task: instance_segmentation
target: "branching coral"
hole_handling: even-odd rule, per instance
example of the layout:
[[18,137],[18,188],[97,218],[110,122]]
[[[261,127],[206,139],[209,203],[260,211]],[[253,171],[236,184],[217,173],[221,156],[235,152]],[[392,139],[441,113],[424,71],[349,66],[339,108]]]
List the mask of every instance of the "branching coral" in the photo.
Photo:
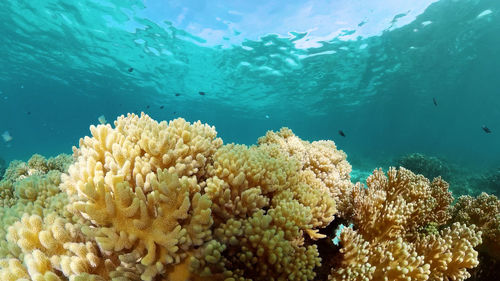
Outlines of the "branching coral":
[[432,183],[423,176],[414,174],[402,167],[398,170],[391,168],[386,175],[380,170],[375,170],[367,180],[367,188],[358,185],[352,192],[354,214],[352,218],[356,231],[345,227],[340,237],[342,258],[339,267],[332,269],[331,280],[464,280],[471,275],[466,270],[478,266],[477,253],[473,248],[481,243],[481,232],[477,232],[473,226],[469,227],[462,224],[454,224],[449,228],[445,228],[438,234],[422,233],[423,228],[430,224],[444,225],[449,220],[448,208],[452,198],[446,183],[439,178],[434,179]]
[[146,116],[129,115],[128,117],[120,117],[115,123],[116,129],[102,125],[91,127],[92,138],[87,137],[81,140],[79,149],[74,149],[75,164],[69,168],[69,175],[64,177],[62,188],[70,197],[70,209],[93,223],[85,232],[96,241],[102,252],[115,254],[122,262],[121,268],[131,268],[145,280],[151,280],[156,275],[165,273],[170,265],[177,264],[188,255],[188,250],[196,246],[200,246],[211,237],[211,200],[200,192],[206,160],[222,143],[216,136],[215,129],[200,123],[190,124],[182,119],[159,123]]
[[301,170],[310,170],[315,174],[317,178],[321,180],[331,192],[333,196],[338,196],[340,192],[352,186],[349,175],[352,169],[350,165],[346,160],[346,154],[342,151],[337,149],[335,145],[332,141],[318,141],[310,142],[304,141],[297,137],[289,128],[283,128],[278,132],[267,131],[266,136],[259,138],[258,142],[260,145],[273,144],[277,144],[283,152],[296,159],[302,165]]
[[212,177],[207,179],[206,194],[212,199],[215,223],[214,238],[218,241],[202,251],[210,252],[208,260],[205,256],[198,257],[192,261],[192,268],[205,275],[218,274],[236,280],[310,280],[315,277],[314,268],[320,263],[316,246],[304,243],[304,233],[316,239],[322,237],[315,232],[326,221],[330,222],[335,212],[335,203],[329,192],[310,171],[306,172],[301,170],[301,164],[294,158],[285,153],[275,143],[257,146],[227,145],[218,150],[213,157],[213,164],[209,165],[208,172]]
[[[350,165],[346,160],[346,154],[342,151],[337,149],[335,145],[332,141],[318,141],[310,142],[304,141],[297,137],[289,128],[283,128],[278,132],[268,131],[264,137],[259,138],[258,142],[260,146],[272,151],[278,150],[296,161],[300,164],[301,178],[301,182],[313,188],[305,188],[306,192],[313,192],[317,194],[309,196],[314,200],[323,199],[322,202],[315,202],[309,205],[315,212],[322,208],[324,210],[313,217],[315,226],[325,227],[333,220],[333,216],[338,210],[341,214],[345,212],[349,212],[349,208],[345,203],[345,199],[352,189],[352,185],[349,174],[352,169]],[[300,188],[297,192],[301,193]],[[335,203],[331,202],[334,198]]]
[[382,170],[375,170],[367,180],[367,188],[358,188],[353,191],[354,224],[358,226],[360,232],[369,240],[375,239],[384,240],[413,235],[421,228],[432,222],[440,225],[446,223],[449,218],[448,209],[452,200],[451,193],[447,192],[448,186],[441,178],[436,178],[432,183],[422,175],[416,175],[402,167],[398,170],[391,168],[386,177]]

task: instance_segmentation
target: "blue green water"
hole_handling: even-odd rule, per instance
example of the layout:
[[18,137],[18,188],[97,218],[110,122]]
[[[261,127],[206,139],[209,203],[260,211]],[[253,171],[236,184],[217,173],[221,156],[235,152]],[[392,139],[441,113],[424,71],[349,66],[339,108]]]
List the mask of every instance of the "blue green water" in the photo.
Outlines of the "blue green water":
[[[500,0],[442,0],[434,2],[408,22],[397,25],[410,11],[392,15],[392,24],[385,26],[378,34],[362,35],[362,31],[381,24],[376,21],[363,21],[334,35],[313,42],[307,29],[292,28],[282,35],[262,30],[245,36],[245,30],[232,30],[217,43],[201,32],[205,18],[215,18],[215,11],[227,8],[200,1],[185,2],[206,12],[194,13],[198,25],[177,24],[183,4],[179,4],[159,19],[161,5],[153,1],[72,1],[52,0],[24,1],[5,0],[0,3],[0,133],[8,131],[13,139],[7,142],[0,139],[0,157],[6,160],[25,159],[35,153],[50,156],[65,152],[69,154],[79,138],[89,134],[89,124],[98,124],[97,116],[104,115],[109,122],[121,114],[144,111],[158,121],[178,117],[213,124],[225,142],[252,144],[268,130],[276,130],[283,126],[290,127],[297,135],[306,140],[331,139],[347,154],[352,165],[371,169],[405,153],[419,152],[445,158],[464,167],[475,169],[500,166]],[[259,26],[264,18],[249,19]],[[482,128],[483,124],[492,131],[487,134]],[[338,135],[339,129],[345,133],[345,137]],[[329,11],[323,11],[327,19]]]

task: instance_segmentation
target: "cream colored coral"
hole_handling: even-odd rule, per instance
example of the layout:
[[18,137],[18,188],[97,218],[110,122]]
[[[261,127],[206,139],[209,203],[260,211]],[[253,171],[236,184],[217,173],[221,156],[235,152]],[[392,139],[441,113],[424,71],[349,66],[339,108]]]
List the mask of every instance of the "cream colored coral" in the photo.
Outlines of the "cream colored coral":
[[[7,238],[10,242],[18,245],[22,252],[18,257],[25,262],[22,268],[29,276],[33,280],[63,280],[62,277],[70,278],[85,273],[93,273],[101,271],[103,266],[103,261],[100,256],[97,245],[87,240],[80,230],[82,226],[71,223],[67,220],[59,217],[54,213],[48,215],[43,219],[37,215],[24,215],[22,219],[11,226]],[[7,274],[13,270],[9,268],[3,268],[0,264],[0,274]]]
[[[179,263],[186,258],[193,247],[200,246],[211,238],[212,217],[210,208],[212,203],[209,197],[200,193],[202,186],[207,184],[201,180],[205,175],[206,162],[222,143],[213,128],[199,123],[190,124],[182,119],[158,123],[146,115],[137,116],[133,114],[117,118],[114,129],[109,125],[91,126],[92,137],[86,137],[80,140],[80,147],[74,150],[75,164],[69,168],[69,175],[64,177],[61,187],[70,195],[71,210],[86,219],[91,221],[94,228],[85,230],[87,235],[96,240],[103,253],[114,253],[127,260],[122,268],[133,268],[134,274],[140,274],[142,279],[151,280],[157,275],[165,273],[169,266]],[[127,256],[134,256],[137,266],[133,264]]]
[[295,198],[304,205],[309,207],[312,216],[311,223],[315,229],[325,227],[332,222],[337,211],[335,200],[324,183],[314,175],[313,171],[307,170],[299,172],[299,183],[291,188]]
[[386,240],[379,243],[375,243],[366,240],[357,232],[349,228],[343,228],[340,238],[343,248],[340,250],[343,256],[340,267],[332,269],[332,273],[329,277],[329,280],[340,280],[344,281],[353,280],[392,280],[396,281],[401,280],[428,280],[430,272],[429,266],[424,263],[423,257],[418,256],[411,244],[406,242],[400,237],[393,240]]
[[287,229],[286,222],[278,220],[280,212],[265,214],[262,210],[255,213],[250,218],[243,220],[230,219],[214,232],[217,239],[227,246],[226,252],[221,259],[215,259],[212,263],[216,267],[220,261],[225,267],[217,270],[224,270],[224,276],[234,278],[225,280],[312,280],[315,275],[314,269],[321,264],[316,245],[306,246],[286,236],[291,235],[298,238],[298,230]]
[[320,203],[324,206],[322,207],[333,211],[326,211],[322,219],[316,215],[314,224],[318,226],[325,226],[329,224],[333,218],[332,214],[338,211],[342,214],[350,212],[350,203],[345,201],[349,196],[353,185],[350,180],[350,173],[352,169],[350,165],[346,160],[346,154],[342,151],[338,149],[332,141],[318,141],[310,142],[304,141],[294,135],[290,129],[286,128],[282,128],[279,132],[268,131],[264,137],[259,138],[258,142],[260,146],[275,153],[277,144],[280,152],[284,153],[299,162],[300,166],[300,170],[312,172],[317,180],[312,179],[308,174],[304,179],[308,184],[312,184],[314,188],[319,188],[323,194],[327,189],[329,195],[323,198],[330,197],[336,201],[336,207],[330,203],[326,202]]
[[278,132],[268,131],[265,136],[258,139],[259,145],[272,144],[278,144],[282,151],[298,160],[303,165],[302,170],[311,170],[331,191],[333,196],[339,196],[344,189],[351,187],[350,178],[350,173],[352,168],[346,160],[346,154],[342,151],[338,149],[332,141],[318,141],[310,142],[304,141],[299,138],[288,128],[283,128]]
[[481,241],[481,232],[476,231],[474,227],[455,224],[437,234],[420,233],[428,224],[443,225],[448,219],[447,211],[452,197],[447,190],[447,184],[439,178],[431,182],[421,175],[416,175],[403,168],[398,169],[390,168],[386,175],[380,170],[375,170],[367,180],[368,187],[357,186],[352,190],[353,212],[353,222],[356,229],[344,228],[340,237],[340,242],[343,247],[341,251],[343,255],[340,267],[332,268],[331,279],[337,280],[465,280],[469,275],[468,270],[478,265],[477,253],[474,249]]
[[249,147],[242,145],[236,145],[230,144],[222,147],[213,155],[213,164],[209,165],[208,174],[212,177],[207,180],[207,186],[204,191],[211,199],[214,203],[214,214],[224,219],[236,216],[241,217],[251,216],[256,211],[269,205],[269,199],[276,193],[292,186],[298,183],[298,163],[294,162],[287,162],[283,155],[279,155],[272,157],[264,150],[257,147]]
[[459,223],[454,223],[452,226],[441,231],[440,236],[436,235],[420,236],[415,242],[416,252],[424,258],[425,263],[430,265],[430,280],[466,280],[470,275],[466,269],[475,268],[479,263],[477,258],[479,254],[474,249],[477,245],[481,244],[481,232],[476,230],[475,226],[468,227]]

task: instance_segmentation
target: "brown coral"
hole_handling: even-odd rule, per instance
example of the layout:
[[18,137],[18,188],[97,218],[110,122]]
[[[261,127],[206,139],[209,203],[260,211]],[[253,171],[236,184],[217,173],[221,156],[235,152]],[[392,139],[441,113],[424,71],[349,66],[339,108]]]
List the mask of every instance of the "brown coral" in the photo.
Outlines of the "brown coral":
[[462,224],[455,224],[436,234],[421,233],[428,224],[444,225],[448,220],[448,208],[452,198],[446,183],[439,178],[435,179],[431,182],[424,177],[403,168],[398,169],[390,168],[386,175],[380,170],[375,170],[367,180],[367,188],[356,186],[352,193],[354,203],[352,220],[356,231],[345,227],[340,237],[342,258],[339,267],[332,269],[331,280],[464,280],[470,276],[467,270],[478,265],[477,253],[473,248],[481,243],[481,232]]
[[483,243],[479,249],[481,251],[493,257],[497,260],[500,260],[500,201],[495,195],[489,195],[485,193],[482,193],[474,198],[470,196],[460,196],[450,212],[452,217],[452,221],[459,222],[469,225],[476,225],[482,233]]

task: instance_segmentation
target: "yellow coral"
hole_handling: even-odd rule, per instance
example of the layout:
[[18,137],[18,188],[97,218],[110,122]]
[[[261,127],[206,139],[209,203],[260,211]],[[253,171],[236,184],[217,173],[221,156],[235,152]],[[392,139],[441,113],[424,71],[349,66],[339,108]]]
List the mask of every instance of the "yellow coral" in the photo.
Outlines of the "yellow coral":
[[425,263],[430,265],[430,271],[429,280],[464,280],[471,276],[467,270],[468,269],[476,267],[479,263],[477,258],[479,254],[473,248],[481,243],[481,231],[476,231],[475,226],[468,227],[459,223],[455,223],[451,226],[441,231],[440,235],[436,235],[420,236],[415,242],[415,251],[424,258]]
[[398,170],[391,168],[386,175],[380,170],[375,170],[367,180],[368,187],[356,186],[352,192],[352,199],[354,203],[352,220],[356,229],[344,228],[340,237],[342,260],[339,267],[332,268],[330,279],[337,280],[464,280],[470,276],[467,270],[478,265],[477,253],[473,248],[481,243],[481,232],[472,227],[456,224],[444,229],[438,234],[419,233],[421,229],[431,223],[441,225],[447,222],[448,216],[447,212],[452,195],[447,191],[448,185],[438,177],[432,183],[424,177],[403,168]]
[[208,170],[211,177],[207,182],[206,194],[211,198],[214,203],[214,213],[222,218],[227,219],[234,216],[246,217],[258,210],[269,205],[269,199],[272,195],[293,185],[298,183],[298,179],[296,175],[298,171],[298,167],[296,162],[287,163],[283,157],[271,157],[266,151],[257,147],[247,147],[243,145],[234,145],[230,144],[222,147],[214,154],[213,160],[213,164],[209,165]]
[[258,142],[260,146],[265,148],[276,154],[276,150],[289,156],[300,164],[299,169],[304,172],[302,175],[302,182],[312,187],[308,190],[313,190],[317,194],[309,196],[313,201],[323,197],[323,202],[313,202],[321,204],[324,213],[316,213],[320,210],[315,206],[311,206],[316,214],[314,217],[314,226],[323,227],[329,224],[333,219],[333,215],[338,211],[342,214],[348,212],[349,207],[345,200],[352,188],[352,184],[350,180],[350,173],[352,169],[350,165],[346,160],[346,154],[342,151],[338,149],[332,141],[318,141],[310,142],[304,141],[299,138],[288,128],[283,128],[278,132],[268,131],[264,137],[259,138]]
[[[46,280],[42,278],[50,278],[48,280],[59,280],[63,276],[69,277],[78,275],[84,273],[101,272],[104,267],[103,261],[99,256],[97,245],[91,241],[87,241],[81,230],[81,225],[73,224],[67,220],[59,217],[54,213],[48,215],[43,219],[37,215],[24,215],[21,221],[15,223],[9,229],[8,240],[13,243],[19,246],[23,254],[18,257],[24,260],[25,265],[16,271],[22,270],[28,273],[29,277],[34,280]],[[12,268],[4,268],[0,270],[0,274],[12,274]]]
[[430,272],[430,266],[424,263],[423,257],[418,256],[414,250],[412,244],[405,241],[400,237],[390,240],[375,243],[366,240],[357,232],[350,228],[346,228],[341,232],[340,240],[343,247],[341,251],[343,255],[341,265],[337,268],[332,269],[332,273],[329,277],[330,280],[341,280],[345,281],[352,280],[410,280],[428,280]]
[[74,149],[75,164],[69,168],[69,175],[64,177],[64,181],[61,186],[70,196],[72,211],[91,221],[96,228],[88,229],[86,234],[94,238],[102,251],[121,255],[138,257],[137,261],[145,267],[140,269],[143,279],[149,280],[166,271],[166,266],[180,263],[188,255],[187,251],[192,247],[201,245],[211,237],[211,200],[206,195],[202,195],[199,178],[203,176],[207,159],[221,144],[213,128],[197,123],[192,125],[181,119],[174,120],[168,124],[164,122],[158,123],[144,114],[140,117],[133,115],[119,117],[115,123],[116,129],[112,129],[110,125],[91,126],[92,138],[81,139],[79,149]]

